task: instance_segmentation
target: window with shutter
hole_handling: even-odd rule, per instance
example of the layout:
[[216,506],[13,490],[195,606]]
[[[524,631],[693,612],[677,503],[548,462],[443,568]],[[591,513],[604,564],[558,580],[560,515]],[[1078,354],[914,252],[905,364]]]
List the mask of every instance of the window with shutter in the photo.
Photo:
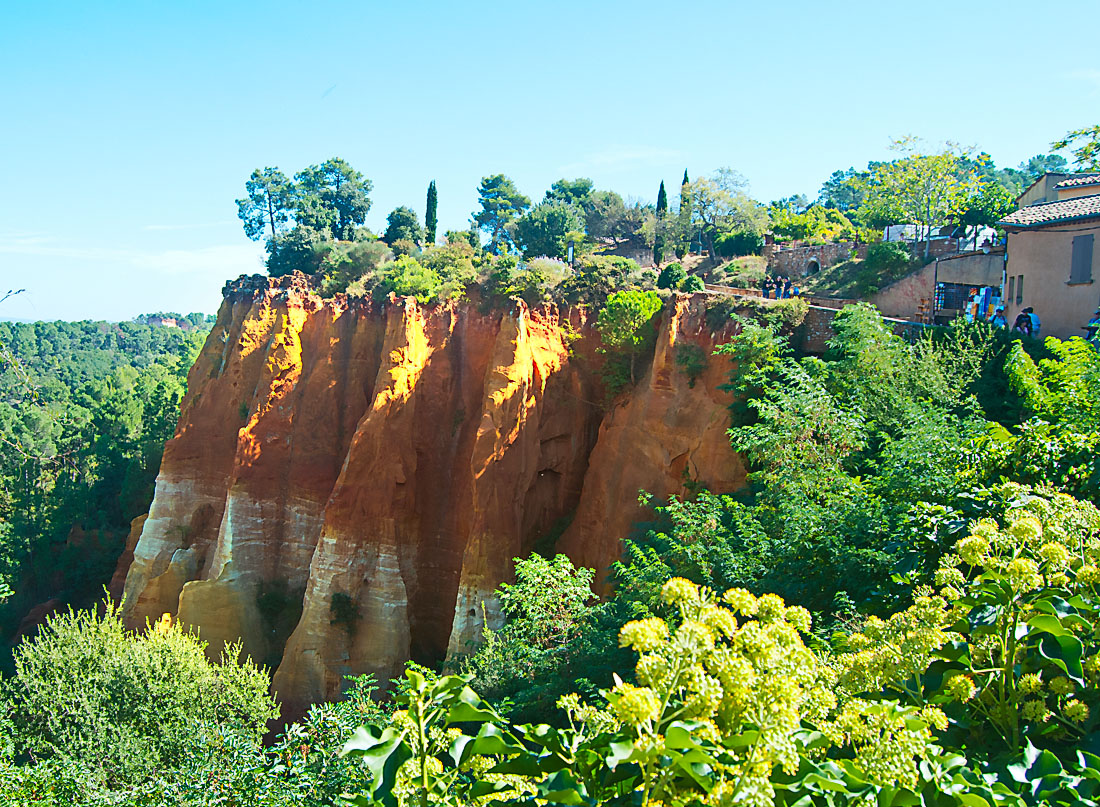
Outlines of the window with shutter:
[[1091,283],[1092,279],[1092,263],[1094,234],[1087,234],[1074,237],[1072,243],[1072,252],[1069,284]]
[[1013,299],[1015,290],[1015,276],[1008,277],[1008,286],[1007,290],[1006,301],[1010,301]]
[[1020,274],[1017,278],[1016,299],[1016,303],[1019,304],[1023,302],[1024,288],[1024,275]]

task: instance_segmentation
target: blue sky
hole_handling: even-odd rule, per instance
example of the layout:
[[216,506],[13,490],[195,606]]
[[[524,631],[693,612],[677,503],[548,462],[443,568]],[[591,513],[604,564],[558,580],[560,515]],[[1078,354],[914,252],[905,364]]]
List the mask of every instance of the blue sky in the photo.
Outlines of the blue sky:
[[225,279],[261,270],[262,248],[244,238],[234,205],[252,168],[274,165],[290,173],[333,156],[343,157],[375,183],[368,225],[379,232],[390,209],[405,203],[422,213],[427,183],[438,181],[441,230],[466,226],[480,176],[503,171],[535,199],[558,177],[589,176],[600,186],[653,201],[662,178],[674,190],[685,168],[694,177],[728,164],[748,176],[753,196],[765,200],[800,192],[813,196],[832,170],[887,157],[890,138],[909,134],[981,147],[1001,165],[1016,165],[1070,129],[1100,123],[1100,56],[1094,45],[1100,10],[1096,0],[1068,0],[1052,16],[1032,2],[711,2],[397,3],[348,2],[4,2],[0,39],[0,288],[25,287],[27,292],[3,304],[0,317],[125,319],[152,310],[215,311]]

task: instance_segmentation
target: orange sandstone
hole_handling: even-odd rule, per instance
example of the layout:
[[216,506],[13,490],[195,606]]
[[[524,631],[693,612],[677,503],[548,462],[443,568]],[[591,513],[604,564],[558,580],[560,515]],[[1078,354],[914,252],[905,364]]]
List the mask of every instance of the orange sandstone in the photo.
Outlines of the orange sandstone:
[[216,324],[191,372],[176,436],[167,444],[151,510],[141,529],[125,584],[125,615],[135,627],[169,612],[197,629],[214,648],[239,639],[248,653],[275,668],[274,687],[290,714],[340,692],[345,675],[373,672],[382,682],[396,674],[405,660],[435,661],[476,644],[486,618],[498,618],[494,589],[554,524],[576,514],[558,546],[576,561],[604,570],[618,555],[619,542],[639,514],[638,489],[664,496],[681,493],[692,480],[722,492],[743,485],[744,471],[725,438],[727,398],[716,390],[729,364],[715,357],[693,388],[675,363],[676,346],[688,342],[709,351],[730,333],[712,334],[705,325],[702,296],[678,298],[663,312],[654,364],[633,393],[605,413],[597,372],[596,337],[583,309],[562,311],[552,305],[483,311],[474,302],[422,308],[409,298],[374,304],[313,295],[302,275],[278,279],[243,278],[229,285]]

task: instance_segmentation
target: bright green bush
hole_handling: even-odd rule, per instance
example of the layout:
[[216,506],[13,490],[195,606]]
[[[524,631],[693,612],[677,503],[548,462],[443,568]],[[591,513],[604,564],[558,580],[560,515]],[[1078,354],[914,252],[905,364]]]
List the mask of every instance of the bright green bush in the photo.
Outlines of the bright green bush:
[[4,690],[15,753],[77,770],[105,790],[125,789],[153,780],[168,771],[179,770],[188,756],[204,744],[208,725],[234,725],[257,742],[278,711],[268,692],[268,677],[249,660],[239,660],[240,646],[226,646],[221,663],[210,663],[205,656],[205,644],[165,618],[142,635],[125,629],[117,606],[107,602],[99,614],[93,611],[72,612],[52,617],[35,638],[23,642],[15,650],[15,672]]
[[421,304],[427,304],[436,299],[444,283],[437,272],[420,264],[415,258],[403,256],[381,268],[381,278],[374,292],[376,297],[382,298],[392,292],[399,297],[412,296]]

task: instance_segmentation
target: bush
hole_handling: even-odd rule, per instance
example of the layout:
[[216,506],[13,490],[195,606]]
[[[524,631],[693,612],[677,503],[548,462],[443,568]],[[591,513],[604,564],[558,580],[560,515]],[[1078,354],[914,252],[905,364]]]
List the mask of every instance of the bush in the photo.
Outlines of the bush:
[[9,717],[16,754],[83,770],[103,788],[128,788],[177,769],[192,751],[203,744],[207,724],[233,723],[256,742],[262,737],[268,720],[278,716],[278,710],[268,693],[268,677],[249,660],[239,661],[240,646],[226,646],[220,664],[207,661],[204,643],[165,617],[142,636],[125,629],[117,606],[107,602],[100,616],[93,611],[71,612],[51,618],[37,638],[21,643],[14,652],[15,673],[7,688]]
[[688,275],[681,283],[679,287],[680,290],[686,292],[696,292],[705,290],[705,284],[701,277],[694,275]]
[[361,241],[359,242],[339,242],[321,261],[318,272],[321,278],[321,292],[325,297],[348,291],[350,286],[358,280],[371,280],[380,265],[392,256],[389,249],[382,241]]
[[898,277],[911,266],[912,260],[908,251],[903,245],[896,242],[882,242],[869,245],[864,265],[868,268],[886,277]]
[[273,277],[284,276],[298,270],[308,275],[316,273],[327,255],[335,243],[327,232],[300,225],[288,232],[268,241],[269,256],[266,263],[269,275]]
[[687,276],[687,274],[679,262],[675,262],[666,266],[658,275],[656,284],[658,289],[671,289],[678,288]]
[[694,388],[696,380],[705,370],[707,366],[707,355],[703,348],[694,344],[682,344],[676,347],[675,356],[675,361],[680,370],[687,376],[689,388]]
[[383,298],[391,292],[400,297],[409,296],[415,297],[419,303],[426,304],[436,299],[443,284],[439,275],[433,270],[422,265],[415,258],[403,256],[383,267],[381,280],[375,288],[375,298]]
[[738,256],[759,255],[763,248],[764,244],[763,236],[757,233],[749,231],[728,233],[718,237],[715,241],[715,250],[722,257],[730,258]]

